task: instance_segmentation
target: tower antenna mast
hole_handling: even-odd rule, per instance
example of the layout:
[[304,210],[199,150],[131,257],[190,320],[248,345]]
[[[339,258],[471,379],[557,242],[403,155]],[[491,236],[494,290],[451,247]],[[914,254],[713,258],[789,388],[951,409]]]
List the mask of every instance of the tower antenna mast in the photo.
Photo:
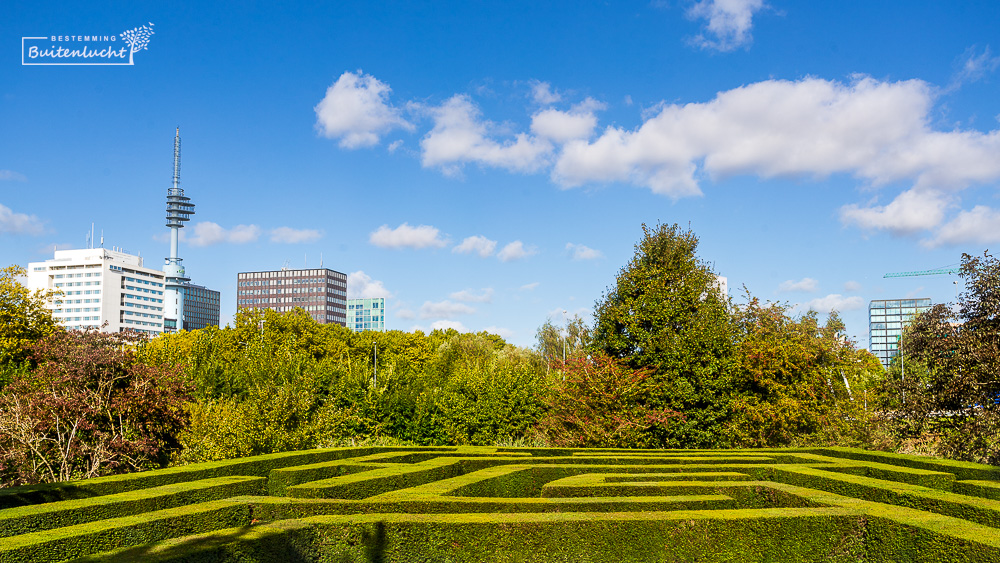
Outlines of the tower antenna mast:
[[173,318],[175,331],[183,329],[184,307],[184,284],[190,280],[185,275],[185,271],[178,253],[179,239],[179,231],[194,213],[194,205],[179,186],[180,182],[180,158],[181,144],[178,127],[175,131],[172,187],[168,189],[166,211],[166,226],[170,228],[170,255],[166,258],[164,270],[166,274],[163,311],[165,330],[169,330],[167,321]]

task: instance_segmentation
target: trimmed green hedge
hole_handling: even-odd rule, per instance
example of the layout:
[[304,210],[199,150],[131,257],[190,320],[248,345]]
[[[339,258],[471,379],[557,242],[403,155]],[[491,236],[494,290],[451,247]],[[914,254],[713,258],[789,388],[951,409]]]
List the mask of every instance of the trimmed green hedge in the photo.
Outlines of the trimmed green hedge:
[[220,561],[696,561],[967,561],[1000,561],[1000,473],[988,466],[837,448],[678,451],[596,450],[466,447],[450,448],[372,447],[304,451],[185,466],[145,473],[0,491],[0,542],[0,561]]

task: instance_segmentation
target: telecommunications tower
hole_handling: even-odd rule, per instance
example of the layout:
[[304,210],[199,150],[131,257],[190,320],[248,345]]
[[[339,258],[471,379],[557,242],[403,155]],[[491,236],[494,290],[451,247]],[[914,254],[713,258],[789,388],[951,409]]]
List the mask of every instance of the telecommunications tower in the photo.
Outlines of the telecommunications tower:
[[185,276],[182,260],[178,255],[179,231],[194,213],[194,205],[179,186],[180,166],[180,140],[178,127],[175,134],[174,149],[173,182],[167,193],[166,218],[166,226],[170,228],[170,256],[166,258],[164,270],[166,278],[164,296],[164,329],[168,332],[175,332],[183,328],[184,314],[184,284],[191,280]]

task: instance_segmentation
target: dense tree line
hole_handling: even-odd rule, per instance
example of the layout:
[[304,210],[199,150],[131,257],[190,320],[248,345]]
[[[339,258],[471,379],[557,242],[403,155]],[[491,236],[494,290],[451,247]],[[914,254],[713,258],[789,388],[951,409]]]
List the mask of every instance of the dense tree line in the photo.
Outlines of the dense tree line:
[[996,315],[1000,267],[990,255],[963,260],[967,288],[957,312],[940,306],[918,319],[904,337],[902,362],[885,372],[875,357],[843,337],[843,324],[835,313],[822,321],[813,313],[795,316],[785,304],[765,303],[748,294],[738,305],[719,291],[716,276],[697,252],[698,237],[676,225],[644,228],[633,257],[596,304],[593,325],[576,316],[560,328],[549,319],[538,329],[536,349],[518,348],[489,333],[353,332],[341,326],[317,324],[307,313],[239,312],[232,326],[165,335],[147,341],[134,335],[68,332],[59,328],[42,306],[44,295],[29,293],[18,281],[24,270],[9,268],[1,272],[0,318],[11,320],[0,326],[0,478],[3,485],[70,479],[185,463],[307,448],[365,444],[442,444],[702,448],[840,444],[906,450],[922,440],[937,444],[927,452],[996,462],[998,413],[997,367],[1000,333]]

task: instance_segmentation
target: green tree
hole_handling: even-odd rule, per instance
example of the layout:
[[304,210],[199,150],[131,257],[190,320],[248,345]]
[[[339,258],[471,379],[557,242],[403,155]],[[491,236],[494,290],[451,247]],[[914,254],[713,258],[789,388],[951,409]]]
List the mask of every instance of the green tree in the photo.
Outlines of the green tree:
[[40,290],[32,292],[17,280],[26,274],[24,268],[17,266],[10,266],[0,270],[0,390],[15,372],[23,372],[29,368],[30,349],[32,345],[58,329],[57,323],[48,309],[44,305],[47,294]]
[[[902,368],[906,369],[906,377],[890,380],[898,387],[889,391],[887,408],[897,408],[909,425],[908,432],[914,434],[932,432],[940,434],[942,454],[951,458],[1000,464],[1000,313],[1000,261],[986,251],[981,258],[963,254],[960,275],[965,283],[965,289],[959,296],[957,311],[940,304],[919,316],[904,333],[902,340]],[[925,368],[926,376],[916,377]]]
[[795,319],[790,316],[786,305],[770,303],[762,305],[757,298],[749,298],[747,304],[734,309],[735,362],[733,366],[730,410],[731,418],[725,426],[730,445],[741,447],[776,447],[794,445],[854,445],[865,438],[867,388],[881,375],[882,369],[876,358],[866,351],[855,349],[854,344],[842,336],[843,324],[836,312],[831,313],[825,324],[820,325],[814,311]]
[[698,240],[695,233],[675,225],[650,228],[643,224],[643,238],[636,244],[634,258],[619,273],[616,284],[596,304],[593,348],[624,362],[633,369],[650,368],[655,383],[641,400],[651,409],[676,411],[685,414],[684,423],[671,425],[664,429],[658,445],[665,447],[715,447],[723,444],[722,425],[726,417],[729,366],[732,356],[728,302],[718,289],[716,276],[708,265],[696,255]]

